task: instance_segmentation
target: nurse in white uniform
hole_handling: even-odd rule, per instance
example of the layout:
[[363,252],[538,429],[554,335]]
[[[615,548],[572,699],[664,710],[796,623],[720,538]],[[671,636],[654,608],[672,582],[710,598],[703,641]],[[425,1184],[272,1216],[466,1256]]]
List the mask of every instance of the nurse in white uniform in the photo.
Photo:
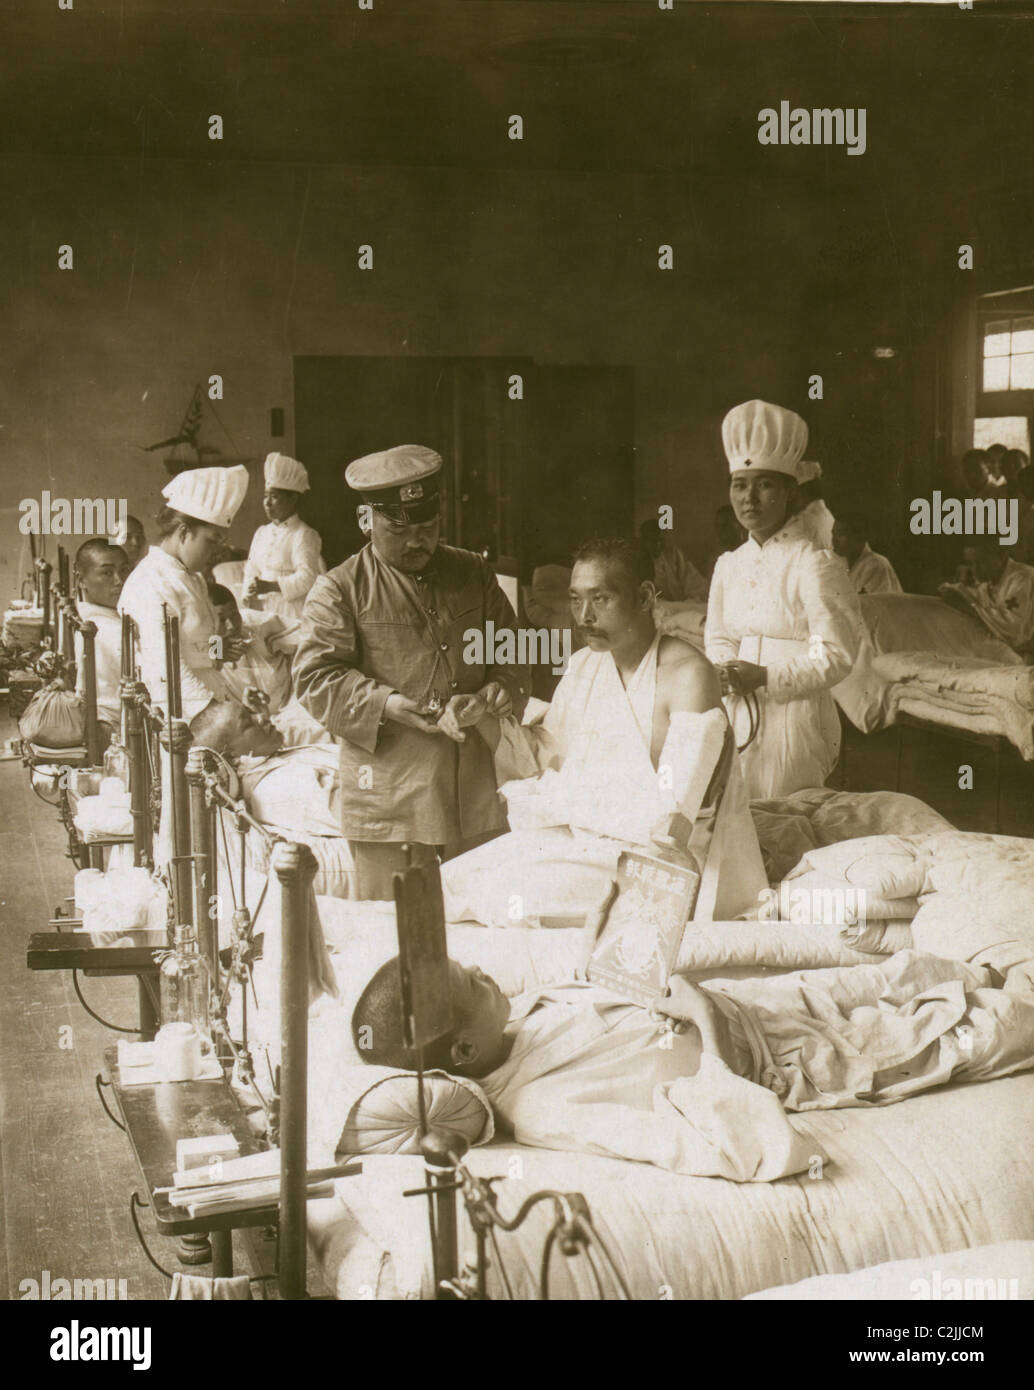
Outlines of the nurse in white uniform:
[[130,614],[137,626],[141,677],[155,705],[167,709],[163,608],[179,618],[182,711],[184,720],[189,723],[215,698],[231,697],[221,672],[223,661],[237,654],[232,641],[211,642],[219,633],[219,618],[209,598],[205,574],[219,552],[248,487],[248,472],[242,465],[231,468],[213,467],[187,471],[177,475],[162,491],[167,503],[156,518],[161,540],[150,548],[123,586],[117,610]]
[[751,799],[771,799],[823,784],[837,763],[841,727],[830,689],[847,676],[856,656],[861,629],[858,601],[841,562],[831,552],[817,549],[792,511],[797,485],[797,471],[807,445],[807,425],[796,413],[759,400],[735,406],[722,423],[723,442],[730,466],[730,500],[739,524],[749,532],[745,544],[718,557],[712,582],[705,631],[705,652],[718,669],[738,744],[744,748],[741,765]]
[[278,636],[278,647],[292,652],[298,645],[302,612],[306,598],[316,579],[326,568],[321,556],[322,542],[319,533],[301,520],[298,510],[302,494],[310,490],[307,471],[302,463],[280,453],[270,453],[265,460],[263,504],[269,523],[256,529],[244,573],[242,595],[244,606],[276,614],[283,623],[285,632]]

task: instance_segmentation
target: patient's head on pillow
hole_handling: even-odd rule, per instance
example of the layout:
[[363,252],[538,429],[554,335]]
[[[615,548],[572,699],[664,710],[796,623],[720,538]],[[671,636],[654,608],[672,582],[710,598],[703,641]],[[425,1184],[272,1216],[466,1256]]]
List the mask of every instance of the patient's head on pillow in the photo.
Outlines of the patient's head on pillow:
[[190,726],[195,743],[214,750],[229,758],[237,758],[250,755],[265,756],[278,750],[282,744],[282,734],[272,726],[259,721],[251,710],[235,700],[214,700],[194,718]]
[[[451,1033],[424,1049],[424,1066],[428,1069],[441,1069],[461,1076],[482,1077],[498,1067],[505,1059],[511,1045],[504,1032],[509,1015],[510,1003],[494,980],[475,967],[465,967],[449,961],[450,995],[454,1021]],[[361,1059],[368,1064],[414,1070],[417,1060],[403,1040],[402,1005],[399,963],[397,956],[381,966],[368,983],[354,1009],[352,1019],[353,1041]]]

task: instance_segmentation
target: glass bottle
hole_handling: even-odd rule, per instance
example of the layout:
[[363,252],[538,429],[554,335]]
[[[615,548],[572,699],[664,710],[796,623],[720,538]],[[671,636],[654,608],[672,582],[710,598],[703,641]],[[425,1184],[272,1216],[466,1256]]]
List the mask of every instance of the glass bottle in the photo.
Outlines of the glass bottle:
[[192,924],[180,924],[175,928],[173,948],[162,959],[160,970],[160,1021],[162,1025],[175,1022],[186,1022],[193,1025],[201,1039],[203,1052],[211,1049],[209,1014],[209,981],[205,964],[199,952],[196,932]]
[[113,739],[103,754],[103,774],[105,778],[117,778],[122,784],[126,791],[130,791],[130,770],[128,753],[125,748],[117,739]]

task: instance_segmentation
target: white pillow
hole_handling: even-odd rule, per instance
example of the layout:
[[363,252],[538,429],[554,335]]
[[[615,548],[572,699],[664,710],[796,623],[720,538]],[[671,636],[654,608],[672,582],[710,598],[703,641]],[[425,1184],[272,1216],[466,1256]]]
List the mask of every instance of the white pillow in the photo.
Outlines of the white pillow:
[[[361,1066],[352,1077],[342,1077],[343,1087],[357,1086],[359,1091],[350,1107],[335,1148],[335,1158],[352,1154],[419,1153],[419,1115],[416,1073],[375,1066]],[[490,1103],[476,1082],[437,1070],[425,1072],[424,1095],[428,1126],[461,1136],[470,1147],[489,1142],[494,1135],[494,1122]]]
[[[923,891],[927,862],[912,843],[899,835],[878,835],[851,839],[809,851],[786,878],[793,888],[831,889],[840,886],[849,886],[888,899],[915,898]],[[900,912],[892,915],[904,917],[906,913]]]

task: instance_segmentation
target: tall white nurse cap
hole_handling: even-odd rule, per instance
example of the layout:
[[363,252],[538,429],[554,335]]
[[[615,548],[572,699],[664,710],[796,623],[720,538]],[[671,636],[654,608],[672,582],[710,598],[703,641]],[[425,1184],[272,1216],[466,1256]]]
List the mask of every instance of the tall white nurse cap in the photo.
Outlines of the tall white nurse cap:
[[170,507],[190,517],[220,527],[230,526],[245,497],[249,482],[248,470],[242,465],[231,467],[211,467],[185,471],[177,475],[162,491]]
[[297,460],[278,452],[273,452],[267,455],[264,465],[264,481],[265,487],[304,493],[310,490],[309,478],[305,466]]
[[808,444],[808,426],[796,412],[757,399],[739,404],[727,413],[722,424],[722,440],[732,473],[746,470],[778,472],[798,479],[798,468]]

